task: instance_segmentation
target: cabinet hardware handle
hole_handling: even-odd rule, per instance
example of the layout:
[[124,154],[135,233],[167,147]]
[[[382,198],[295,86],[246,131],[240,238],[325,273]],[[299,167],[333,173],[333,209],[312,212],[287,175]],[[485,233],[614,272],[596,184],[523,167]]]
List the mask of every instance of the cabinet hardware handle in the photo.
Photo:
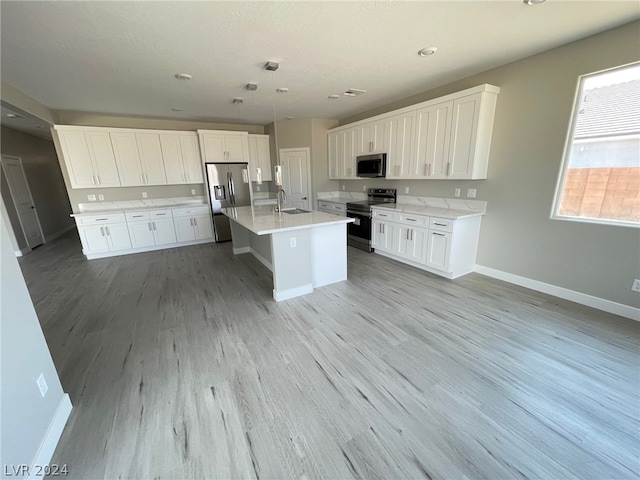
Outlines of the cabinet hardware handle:
[[96,185],[95,177],[93,175],[91,176],[92,182],[93,183],[91,184]]
[[414,232],[413,229],[411,229],[410,240],[413,241],[413,236]]
[[446,227],[447,226],[446,224],[438,223],[434,222],[434,225]]
[[406,236],[406,240],[409,240],[410,229],[407,229]]
[[372,141],[370,141],[369,144],[369,151],[372,152],[373,150],[373,146],[374,142]]
[[198,219],[194,218],[194,226],[197,226],[197,220]]
[[104,227],[100,227],[101,229],[101,234],[104,238],[105,234],[104,231]]
[[142,215],[133,215],[132,218],[141,218],[144,216]]
[[105,227],[106,233],[109,237],[110,235],[109,227]]
[[153,230],[152,229],[151,222],[149,222],[148,225],[149,231]]
[[190,218],[190,225],[193,226],[193,218]]
[[386,233],[386,225],[384,224],[382,224],[383,230],[383,234]]
[[445,234],[434,232],[432,232],[433,235],[443,236],[447,236]]
[[450,162],[447,162],[447,171],[446,176],[449,176],[450,174]]
[[413,222],[417,221],[416,219],[408,218],[405,219],[408,221],[413,221]]
[[155,222],[152,222],[153,226],[153,229],[154,231],[157,230]]
[[107,218],[97,218],[96,221],[106,221],[109,219]]
[[98,175],[96,175],[97,183],[98,185],[102,185],[101,184],[100,176]]
[[156,213],[156,216],[162,216],[166,215],[166,213]]

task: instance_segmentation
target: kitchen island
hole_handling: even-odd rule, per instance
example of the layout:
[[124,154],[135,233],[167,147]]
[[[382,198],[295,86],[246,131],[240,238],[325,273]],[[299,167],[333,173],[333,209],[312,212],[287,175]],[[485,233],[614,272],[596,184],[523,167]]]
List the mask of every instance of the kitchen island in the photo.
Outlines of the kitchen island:
[[315,288],[342,281],[347,280],[347,257],[346,224],[355,221],[350,218],[314,211],[302,213],[274,213],[272,206],[248,206],[223,209],[223,213],[230,218],[231,230],[234,254],[251,253],[273,273],[273,299],[280,301],[311,293]]

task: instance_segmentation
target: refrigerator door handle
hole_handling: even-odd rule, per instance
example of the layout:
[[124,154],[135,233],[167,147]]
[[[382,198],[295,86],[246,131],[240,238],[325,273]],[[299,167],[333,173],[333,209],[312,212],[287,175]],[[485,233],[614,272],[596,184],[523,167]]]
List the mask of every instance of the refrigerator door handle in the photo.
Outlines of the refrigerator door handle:
[[229,191],[230,200],[233,205],[235,205],[235,191],[233,179],[232,172],[227,172],[227,177],[228,181]]

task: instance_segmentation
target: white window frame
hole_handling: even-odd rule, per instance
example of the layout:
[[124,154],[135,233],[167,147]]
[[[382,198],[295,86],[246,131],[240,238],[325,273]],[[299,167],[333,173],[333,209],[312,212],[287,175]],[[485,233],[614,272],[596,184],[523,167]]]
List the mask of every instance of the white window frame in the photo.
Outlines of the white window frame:
[[550,218],[554,220],[559,220],[595,224],[620,226],[636,228],[640,228],[640,222],[636,222],[608,219],[559,215],[558,212],[564,188],[574,137],[580,103],[582,96],[584,82],[587,78],[608,72],[634,66],[640,64],[640,62],[634,62],[627,64],[614,67],[582,75],[578,77],[577,85],[575,91],[572,112],[567,133],[559,172],[555,190]]

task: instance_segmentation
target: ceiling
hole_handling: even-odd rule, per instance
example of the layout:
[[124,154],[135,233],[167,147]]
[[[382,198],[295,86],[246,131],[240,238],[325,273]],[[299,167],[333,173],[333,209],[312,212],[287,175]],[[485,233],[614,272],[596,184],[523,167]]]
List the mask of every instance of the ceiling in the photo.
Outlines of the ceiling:
[[[475,1],[449,1],[315,2],[182,1],[134,2],[53,1],[47,2],[1,1],[1,79],[51,109],[117,115],[231,123],[267,124],[273,120],[275,102],[278,117],[344,118],[629,22],[640,18],[639,1],[569,1],[551,0],[531,7],[519,0]],[[417,53],[422,47],[438,47],[437,54],[421,58]],[[264,65],[267,60],[281,63],[277,72],[266,72]],[[340,95],[352,88],[367,90],[362,96],[350,97]],[[177,80],[175,73],[191,73],[192,80]],[[244,87],[251,81],[259,86],[253,94]],[[6,105],[2,106],[2,123],[11,125],[5,114]],[[275,94],[276,87],[288,87],[289,93]],[[245,99],[241,106],[231,103],[236,96]],[[341,96],[335,100],[327,99],[333,93]]]

